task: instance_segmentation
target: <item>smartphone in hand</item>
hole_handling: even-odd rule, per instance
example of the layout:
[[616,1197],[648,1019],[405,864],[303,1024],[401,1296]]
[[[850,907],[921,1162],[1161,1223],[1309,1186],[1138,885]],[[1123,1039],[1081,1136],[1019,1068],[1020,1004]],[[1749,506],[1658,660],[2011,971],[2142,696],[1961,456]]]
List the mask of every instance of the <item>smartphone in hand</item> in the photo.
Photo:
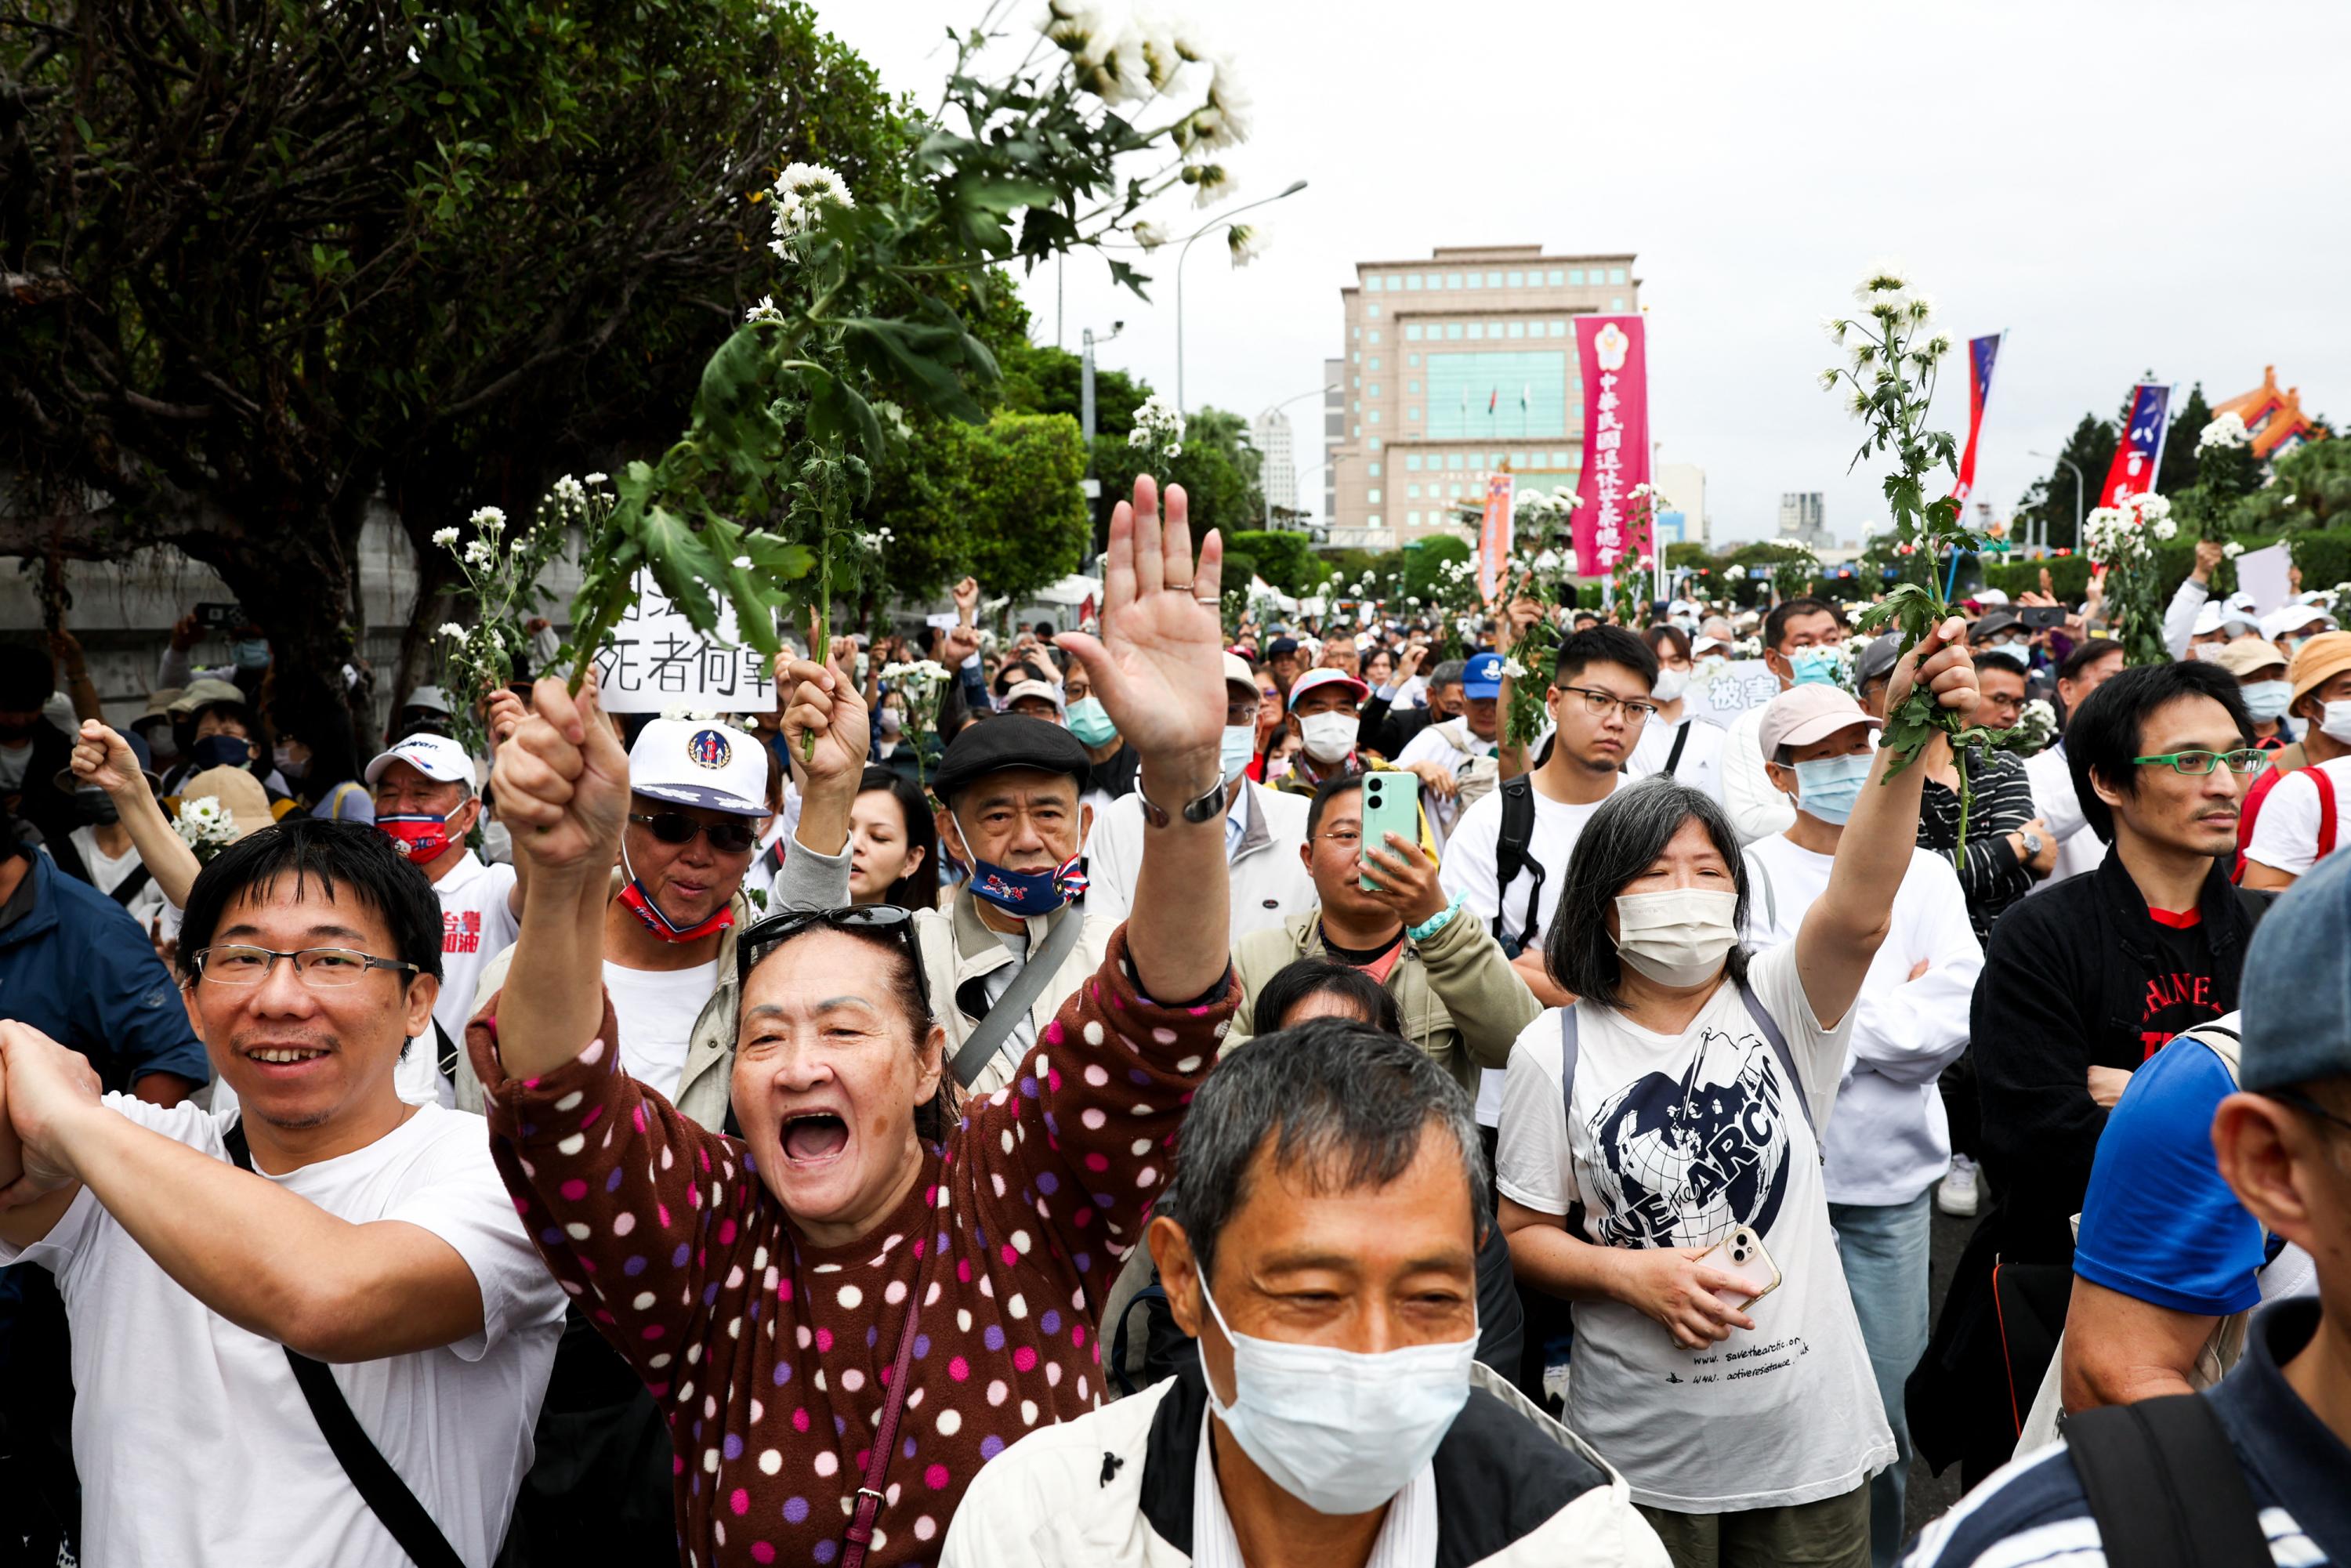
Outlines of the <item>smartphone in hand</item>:
[[1374,850],[1387,849],[1385,834],[1392,831],[1409,841],[1417,841],[1419,816],[1419,778],[1408,772],[1381,770],[1366,774],[1363,784],[1360,854],[1364,857],[1358,884],[1366,891],[1386,891],[1372,873],[1368,856]]

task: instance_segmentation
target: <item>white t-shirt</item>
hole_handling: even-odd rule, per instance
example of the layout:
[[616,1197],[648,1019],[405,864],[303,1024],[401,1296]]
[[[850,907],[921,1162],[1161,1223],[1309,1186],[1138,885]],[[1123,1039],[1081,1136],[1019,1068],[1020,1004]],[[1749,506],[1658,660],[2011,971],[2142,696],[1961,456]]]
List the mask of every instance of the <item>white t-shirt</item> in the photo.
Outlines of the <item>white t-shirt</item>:
[[[1833,1117],[1825,1133],[1824,1189],[1831,1203],[1892,1207],[1913,1200],[1949,1170],[1950,1149],[1947,1117],[1937,1080],[1968,1044],[1971,996],[1983,962],[1955,871],[1939,854],[1916,848],[1893,904],[1891,930],[1875,956],[1863,983]],[[1759,951],[1793,941],[1804,915],[1826,892],[1834,858],[1796,845],[1782,834],[1747,846],[1750,900],[1745,940]],[[1914,981],[1909,971],[1922,959],[1931,967]]]
[[[1499,787],[1463,812],[1447,844],[1439,871],[1440,886],[1448,897],[1462,896],[1466,913],[1489,924],[1499,908],[1504,934],[1531,945],[1540,938],[1555,909],[1570,857],[1584,825],[1601,802],[1581,805],[1552,801],[1539,788],[1532,790],[1535,818],[1526,858],[1546,868],[1537,904],[1534,931],[1523,929],[1531,874],[1523,869],[1506,890],[1495,886],[1503,798]],[[1486,1069],[1481,1079],[1477,1113],[1482,1125],[1497,1125],[1500,1115],[1503,1072]],[[1620,774],[1611,790],[1623,784]]]
[[2052,874],[2033,882],[2027,894],[2038,893],[2082,873],[2095,869],[2105,857],[2108,846],[2086,825],[2061,740],[2025,759],[2024,766],[2035,811],[2059,846]]
[[[72,1326],[73,1448],[83,1488],[83,1562],[108,1565],[332,1563],[349,1568],[403,1568],[410,1562],[346,1477],[297,1385],[281,1346],[219,1317],[173,1281],[84,1188],[46,1239],[20,1253],[0,1244],[0,1262],[35,1261],[56,1274]],[[368,1147],[268,1179],[347,1221],[411,1223],[444,1239],[464,1258],[483,1294],[484,1331],[444,1348],[331,1367],[332,1375],[361,1427],[468,1564],[487,1564],[500,1546],[532,1451],[532,1436],[560,1331],[566,1298],[533,1249],[492,1161],[483,1118],[427,1104]],[[186,1103],[167,1110],[112,1093],[107,1103],[140,1124],[225,1160],[224,1129],[235,1117]]]
[[1727,737],[1723,727],[1688,712],[1679,725],[1653,721],[1645,725],[1642,735],[1626,761],[1626,778],[1635,780],[1666,771],[1677,735],[1687,734],[1672,776],[1679,782],[1698,789],[1719,802],[1722,792],[1720,765]]
[[2337,810],[2334,848],[2340,848],[2351,833],[2345,818],[2351,817],[2351,757],[2310,765],[2285,775],[2268,791],[2260,807],[2246,859],[2296,876],[2308,873],[2318,860],[2322,818],[2320,795],[2314,773],[2323,771],[2332,784]]
[[1783,832],[1793,823],[1796,810],[1791,798],[1771,783],[1760,746],[1760,730],[1766,705],[1745,709],[1727,727],[1719,767],[1720,799],[1742,844]]
[[[110,857],[99,847],[96,827],[87,824],[74,828],[68,836],[99,892],[111,895],[119,885],[144,864],[135,846],[129,846],[120,857]],[[152,877],[122,905],[140,924],[143,934],[166,906],[163,894]]]
[[[1412,738],[1393,761],[1395,767],[1407,769],[1421,762],[1437,762],[1457,777],[1476,758],[1496,756],[1497,741],[1479,739],[1468,730],[1466,720],[1457,719],[1426,727]],[[1440,799],[1424,789],[1422,798],[1434,838],[1440,854],[1461,810],[1458,797]],[[1457,738],[1468,742],[1467,747],[1457,743]]]
[[679,970],[643,970],[622,967],[608,958],[603,963],[604,981],[619,1028],[622,1065],[634,1079],[674,1101],[679,1088],[695,1022],[718,987],[718,962],[715,957],[707,963]]
[[[468,849],[453,870],[434,885],[443,914],[442,985],[433,1013],[435,1020],[461,1048],[483,968],[516,940],[519,924],[509,904],[518,874],[511,864],[486,864]],[[395,1086],[402,1098],[413,1103],[454,1103],[454,1089],[438,1071],[439,1043],[430,1036],[416,1040],[395,1070]]]
[[1896,1452],[1835,1249],[1812,1124],[1829,1121],[1854,1013],[1823,1029],[1803,995],[1792,945],[1755,956],[1748,970],[1754,995],[1782,1029],[1813,1114],[1808,1123],[1777,1058],[1732,985],[1722,984],[1680,1036],[1656,1035],[1599,1004],[1577,1003],[1580,1042],[1572,1134],[1562,1100],[1562,1009],[1547,1009],[1513,1045],[1497,1154],[1497,1186],[1511,1201],[1552,1216],[1585,1207],[1582,1240],[1621,1247],[1713,1246],[1743,1223],[1757,1230],[1782,1279],[1747,1311],[1757,1325],[1700,1352],[1679,1348],[1666,1329],[1628,1305],[1607,1300],[1573,1302],[1576,1343],[1566,1422],[1625,1474],[1635,1502],[1691,1513],[1803,1504],[1845,1494],[1894,1460]]

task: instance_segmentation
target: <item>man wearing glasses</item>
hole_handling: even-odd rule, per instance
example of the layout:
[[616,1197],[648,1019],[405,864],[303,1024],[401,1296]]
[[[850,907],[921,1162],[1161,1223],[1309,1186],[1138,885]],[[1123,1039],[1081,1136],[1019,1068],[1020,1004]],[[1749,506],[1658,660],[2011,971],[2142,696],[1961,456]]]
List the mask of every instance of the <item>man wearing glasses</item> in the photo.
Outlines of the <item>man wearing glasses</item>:
[[[160,1108],[122,1094],[102,1095],[87,1061],[23,1022],[0,1025],[0,1263],[32,1261],[55,1273],[72,1324],[75,1457],[83,1486],[84,1562],[487,1563],[498,1552],[519,1486],[563,1309],[496,1175],[479,1119],[399,1098],[393,1076],[402,1050],[430,1032],[441,971],[441,915],[426,880],[381,836],[360,826],[297,818],[225,849],[195,879],[178,954],[185,1011],[240,1109]],[[448,1558],[394,1531],[399,1491]],[[371,1500],[346,1467],[372,1458],[397,1479]],[[330,1447],[324,1419],[356,1425],[359,1448]]]
[[[1962,1264],[1945,1318],[1991,1290],[1989,1261],[2071,1267],[2074,1250],[2071,1218],[2081,1211],[2100,1136],[2132,1073],[2170,1040],[2239,1007],[2239,979],[2253,920],[2228,878],[2242,798],[2262,762],[2234,677],[2213,663],[2191,662],[2124,669],[2087,697],[2066,730],[2066,758],[2088,828],[2110,846],[2098,868],[2012,906],[1993,927],[1970,1021],[1980,1082],[1983,1165],[1998,1202]],[[1970,1482],[2006,1458],[2015,1425],[1996,1331],[1945,1362],[1980,1391],[1993,1415],[1978,1423],[1962,1452]],[[2021,1375],[2028,1398],[2041,1369]]]

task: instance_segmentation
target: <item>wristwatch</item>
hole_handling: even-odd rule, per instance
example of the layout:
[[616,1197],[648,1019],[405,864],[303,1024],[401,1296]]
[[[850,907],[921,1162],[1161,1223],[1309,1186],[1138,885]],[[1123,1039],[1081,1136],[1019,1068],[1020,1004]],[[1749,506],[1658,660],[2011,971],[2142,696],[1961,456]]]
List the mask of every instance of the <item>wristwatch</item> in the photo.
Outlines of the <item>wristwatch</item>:
[[[1186,821],[1196,824],[1212,821],[1224,812],[1229,798],[1228,782],[1220,776],[1207,791],[1181,806],[1180,813]],[[1139,775],[1134,791],[1149,827],[1165,828],[1173,821],[1170,811],[1149,800]]]
[[2029,830],[2020,830],[2020,839],[2024,850],[2023,859],[2028,862],[2039,858],[2045,847],[2045,842],[2038,833]]

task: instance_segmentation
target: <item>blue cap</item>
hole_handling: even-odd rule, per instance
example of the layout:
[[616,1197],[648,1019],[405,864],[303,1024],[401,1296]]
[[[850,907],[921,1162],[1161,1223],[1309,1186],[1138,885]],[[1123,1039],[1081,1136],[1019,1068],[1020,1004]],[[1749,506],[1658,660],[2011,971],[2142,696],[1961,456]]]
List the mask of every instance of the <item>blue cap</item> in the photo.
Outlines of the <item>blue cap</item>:
[[2259,1092],[2351,1075],[2351,854],[2330,855],[2279,898],[2262,920],[2245,961],[2239,992],[2245,1001],[2239,1079],[2243,1089]]
[[1468,660],[1464,668],[1463,685],[1465,695],[1472,699],[1499,697],[1503,674],[1503,656],[1498,653],[1488,652],[1476,654]]

